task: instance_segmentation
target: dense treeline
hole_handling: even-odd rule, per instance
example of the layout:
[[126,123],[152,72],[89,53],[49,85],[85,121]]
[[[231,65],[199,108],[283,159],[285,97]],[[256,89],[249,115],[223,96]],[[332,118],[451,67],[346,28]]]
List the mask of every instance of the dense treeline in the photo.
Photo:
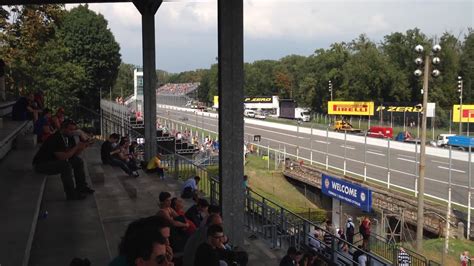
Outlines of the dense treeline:
[[[422,96],[420,92],[422,85],[421,79],[412,75],[416,67],[414,60],[417,56],[413,48],[419,43],[430,49],[431,45],[435,40],[430,39],[417,28],[408,30],[404,33],[396,32],[386,36],[378,45],[363,35],[348,43],[342,42],[333,44],[327,49],[319,49],[309,56],[290,55],[278,60],[263,60],[245,64],[245,94],[249,96],[266,95],[278,95],[284,98],[294,98],[302,106],[310,107],[316,112],[325,112],[327,107],[327,101],[330,97],[328,86],[329,80],[333,84],[335,100],[369,100],[377,102],[401,102],[420,103]],[[472,29],[468,29],[464,34],[457,37],[449,33],[444,33],[436,42],[442,46],[442,51],[439,56],[441,60],[440,70],[442,74],[439,78],[430,81],[430,91],[429,100],[438,104],[437,112],[442,119],[446,118],[452,105],[458,102],[457,83],[458,74],[464,78],[464,102],[473,104],[474,94],[471,89],[474,76],[474,33]],[[199,95],[202,101],[210,102],[213,95],[217,95],[217,64],[207,70],[185,75],[175,81],[187,82],[188,77],[202,74]]]
[[0,7],[0,57],[6,62],[6,94],[12,98],[22,94],[33,93],[39,91],[44,91],[47,106],[53,108],[62,106],[71,111],[74,106],[81,105],[87,108],[97,110],[100,90],[108,92],[116,82],[121,61],[119,52],[120,48],[113,35],[107,27],[107,22],[104,17],[89,10],[87,5],[77,7],[67,11],[63,5],[29,5],[21,6]]
[[[430,82],[430,101],[438,103],[438,115],[443,121],[452,105],[458,102],[457,77],[462,75],[464,82],[464,103],[474,103],[474,93],[471,89],[474,78],[474,32],[471,28],[456,36],[447,32],[434,40],[429,38],[416,28],[386,35],[380,43],[375,43],[363,34],[350,42],[333,43],[328,49],[318,49],[308,56],[290,55],[278,60],[262,60],[245,64],[245,95],[251,96],[268,95],[278,95],[283,98],[294,98],[301,106],[310,107],[317,112],[325,112],[329,97],[328,82],[332,81],[335,100],[369,100],[377,102],[406,102],[417,103],[421,101],[421,80],[413,75],[416,55],[412,49],[419,43],[428,48],[435,42],[442,46],[440,71],[442,76]],[[68,11],[61,5],[0,7],[0,57],[6,62],[6,83],[7,93],[12,96],[40,90],[45,91],[48,105],[54,107],[60,105],[71,107],[79,104],[95,110],[98,106],[99,90],[108,97],[127,96],[133,92],[133,65],[121,63],[120,49],[103,16],[88,9],[87,5],[77,7]],[[201,69],[173,74],[157,70],[158,84],[173,82],[201,82],[198,95],[201,101],[210,102],[217,93],[217,65],[213,64],[209,69]]]

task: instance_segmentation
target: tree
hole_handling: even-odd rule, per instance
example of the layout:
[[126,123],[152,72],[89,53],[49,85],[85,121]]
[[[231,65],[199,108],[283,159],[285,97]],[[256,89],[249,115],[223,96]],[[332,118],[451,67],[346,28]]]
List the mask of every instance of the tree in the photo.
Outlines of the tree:
[[135,66],[130,64],[121,63],[119,67],[118,75],[112,90],[112,98],[121,97],[125,98],[133,94],[134,92],[134,72]]
[[37,54],[45,45],[45,44],[55,37],[57,26],[60,24],[65,11],[63,5],[29,5],[27,6],[11,6],[8,12],[3,6],[0,10],[0,56],[5,62],[8,68],[6,78],[6,89],[8,95],[18,95],[19,88],[24,89],[27,93],[38,89],[43,89],[35,85],[35,81],[32,76],[38,71],[39,62]]
[[460,60],[460,74],[463,79],[464,90],[465,100],[468,102],[474,102],[474,90],[473,92],[472,87],[474,80],[474,29],[470,28],[465,36],[464,41],[462,47],[462,52]]
[[413,75],[413,72],[416,68],[413,62],[417,55],[414,51],[415,46],[419,44],[429,48],[430,40],[417,28],[406,30],[405,34],[397,32],[385,36],[381,46],[382,51],[389,57],[390,61],[394,63],[396,68],[401,71],[400,73],[404,75],[404,79],[408,81],[408,88],[411,88],[409,100],[415,103],[420,103],[422,98],[420,91],[422,86],[418,78]]
[[66,113],[71,114],[75,106],[79,103],[78,90],[86,79],[85,72],[81,66],[67,61],[69,54],[62,40],[54,39],[49,42],[39,51],[37,57],[39,62],[38,71],[31,75],[35,82],[35,86],[44,90],[45,94],[46,105],[50,108],[54,110],[60,106],[65,108]]
[[103,16],[88,9],[87,5],[81,5],[70,10],[64,18],[63,25],[60,27],[59,36],[63,39],[66,46],[70,51],[69,61],[70,61],[83,67],[86,74],[86,80],[80,87],[78,91],[78,96],[80,100],[80,104],[91,109],[98,109],[99,105],[99,93],[100,89],[107,91],[112,88],[118,75],[119,66],[121,62],[120,48],[113,35],[107,27],[107,22]]

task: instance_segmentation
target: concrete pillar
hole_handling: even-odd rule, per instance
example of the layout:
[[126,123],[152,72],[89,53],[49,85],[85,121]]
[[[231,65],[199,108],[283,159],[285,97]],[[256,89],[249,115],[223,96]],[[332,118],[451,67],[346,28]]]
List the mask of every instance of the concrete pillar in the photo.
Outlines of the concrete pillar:
[[161,4],[163,0],[133,0],[134,4],[142,15],[142,34],[143,56],[143,97],[144,105],[143,109],[145,133],[145,160],[147,161],[157,154],[156,131],[156,88],[157,80],[156,76],[155,47],[155,33],[154,16]]
[[220,199],[226,231],[235,246],[243,246],[244,212],[244,192],[242,188],[243,176],[243,156],[244,134],[243,108],[238,108],[243,106],[243,0],[218,0],[218,62],[219,122],[219,135],[220,145],[219,150]]
[[0,60],[0,101],[5,101],[6,99],[5,79],[5,70],[4,72],[5,64],[4,62],[1,58]]

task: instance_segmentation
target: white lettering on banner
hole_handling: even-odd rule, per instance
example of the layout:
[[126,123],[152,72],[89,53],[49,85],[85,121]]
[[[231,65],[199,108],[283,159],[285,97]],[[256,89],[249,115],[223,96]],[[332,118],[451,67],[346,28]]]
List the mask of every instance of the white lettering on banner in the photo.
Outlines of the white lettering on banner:
[[345,185],[341,185],[340,183],[337,183],[333,181],[332,184],[332,188],[338,191],[356,198],[358,198],[357,193],[357,189],[353,188],[351,188]]

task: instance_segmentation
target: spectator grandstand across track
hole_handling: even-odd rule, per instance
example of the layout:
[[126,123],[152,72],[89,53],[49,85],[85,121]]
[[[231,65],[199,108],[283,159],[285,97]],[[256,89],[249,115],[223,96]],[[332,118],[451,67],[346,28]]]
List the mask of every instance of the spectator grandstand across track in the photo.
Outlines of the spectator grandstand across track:
[[200,83],[168,83],[161,86],[157,89],[157,95],[174,95],[176,96],[187,95],[195,91],[199,87]]

